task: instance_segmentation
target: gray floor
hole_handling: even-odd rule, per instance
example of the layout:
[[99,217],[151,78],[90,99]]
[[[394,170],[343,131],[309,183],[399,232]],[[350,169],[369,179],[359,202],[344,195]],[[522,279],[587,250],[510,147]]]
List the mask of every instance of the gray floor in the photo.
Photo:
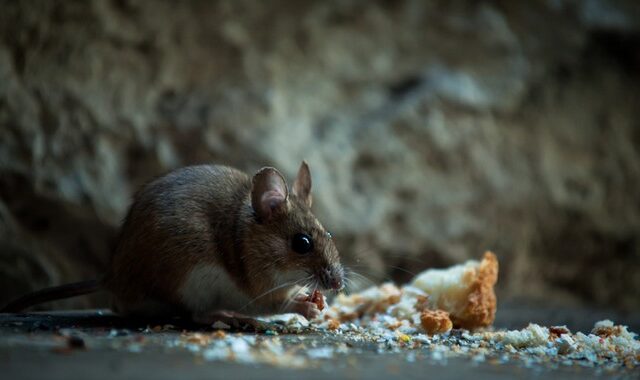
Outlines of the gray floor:
[[[132,321],[90,312],[75,313],[37,314],[18,315],[0,314],[0,371],[2,379],[69,379],[80,378],[103,379],[167,379],[171,378],[194,379],[211,379],[215,378],[236,379],[268,378],[289,379],[365,378],[382,379],[397,377],[408,379],[428,378],[441,379],[466,378],[484,379],[521,378],[555,378],[570,379],[598,377],[639,378],[638,371],[620,369],[612,372],[600,369],[541,365],[526,366],[521,362],[515,361],[503,364],[478,363],[466,358],[449,359],[445,362],[431,360],[428,350],[416,350],[415,361],[407,361],[406,353],[379,353],[364,346],[361,353],[340,356],[324,361],[318,367],[301,369],[278,368],[266,365],[202,361],[186,350],[166,350],[162,340],[174,338],[178,332],[166,332],[155,334],[157,342],[138,353],[134,353],[91,341],[92,334],[98,336],[113,328],[137,329],[145,326],[146,321]],[[547,308],[538,305],[525,308],[502,307],[496,322],[496,327],[515,328],[523,327],[530,321],[551,325],[566,324],[573,330],[587,330],[599,319],[610,318],[630,326],[632,331],[639,331],[640,321],[637,314],[622,315],[603,311]],[[59,328],[82,331],[89,339],[89,349],[61,352],[54,350],[59,344]],[[307,343],[317,341],[327,345],[327,337],[312,334],[307,337]],[[281,336],[285,342],[288,336]]]

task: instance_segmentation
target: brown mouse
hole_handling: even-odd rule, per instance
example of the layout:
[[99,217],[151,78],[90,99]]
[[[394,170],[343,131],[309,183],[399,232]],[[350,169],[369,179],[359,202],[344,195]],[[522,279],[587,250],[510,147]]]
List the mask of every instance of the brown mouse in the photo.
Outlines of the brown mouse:
[[263,168],[252,177],[231,167],[210,165],[191,166],[175,170],[144,185],[136,194],[123,226],[107,272],[101,280],[89,281],[41,290],[18,299],[5,307],[2,312],[15,312],[39,303],[85,294],[104,289],[112,294],[114,311],[127,315],[154,317],[189,315],[195,322],[208,324],[228,317],[285,312],[296,312],[309,318],[320,314],[316,304],[311,302],[306,294],[300,293],[301,286],[335,290],[342,289],[344,272],[338,252],[330,235],[311,212],[311,176],[307,163],[303,161],[290,192],[280,171],[270,167]]

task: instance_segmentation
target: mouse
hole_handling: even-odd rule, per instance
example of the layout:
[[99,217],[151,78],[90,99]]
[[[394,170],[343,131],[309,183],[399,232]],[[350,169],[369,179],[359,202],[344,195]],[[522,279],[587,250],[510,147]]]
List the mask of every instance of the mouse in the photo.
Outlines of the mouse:
[[219,321],[254,325],[254,316],[286,312],[297,313],[309,319],[317,317],[321,312],[306,291],[315,290],[340,291],[344,285],[344,271],[338,251],[331,235],[312,213],[311,175],[308,163],[303,161],[290,188],[281,172],[272,167],[264,167],[251,176],[230,166],[206,164],[182,167],[149,181],[136,192],[122,226],[106,272],[102,278],[44,289],[22,297],[3,308],[1,312],[18,312],[40,303],[87,294],[102,290],[109,291],[112,300],[111,309],[118,314],[139,317],[163,317],[186,316],[196,323],[209,324]]

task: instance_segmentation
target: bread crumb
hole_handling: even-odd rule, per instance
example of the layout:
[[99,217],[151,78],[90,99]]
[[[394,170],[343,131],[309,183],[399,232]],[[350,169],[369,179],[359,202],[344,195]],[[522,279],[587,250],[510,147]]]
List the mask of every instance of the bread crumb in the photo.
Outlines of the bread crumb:
[[546,346],[550,339],[549,329],[534,323],[530,323],[525,329],[508,331],[495,333],[494,340],[501,342],[506,345],[510,345],[516,348],[535,347]]
[[612,321],[608,320],[602,320],[604,321],[599,321],[595,323],[594,327],[591,332],[593,334],[605,338],[613,336],[619,336],[623,334],[623,326],[618,325],[614,325]]
[[565,334],[570,334],[570,330],[565,326],[552,326],[548,328],[552,339],[556,339]]
[[448,313],[442,310],[423,310],[420,315],[420,319],[421,325],[427,334],[431,335],[444,333],[449,331],[453,328],[453,324]]
[[340,322],[338,320],[334,319],[329,319],[327,324],[327,328],[332,331],[333,331],[337,330],[340,326]]

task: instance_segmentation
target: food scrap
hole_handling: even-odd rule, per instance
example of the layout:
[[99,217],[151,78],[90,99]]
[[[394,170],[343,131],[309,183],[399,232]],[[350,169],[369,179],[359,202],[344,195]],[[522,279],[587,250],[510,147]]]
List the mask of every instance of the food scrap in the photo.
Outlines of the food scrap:
[[[198,350],[205,360],[240,360],[292,367],[307,366],[343,354],[361,353],[373,345],[378,353],[405,353],[406,360],[414,361],[421,356],[435,362],[446,362],[448,358],[467,357],[475,362],[502,363],[513,361],[529,366],[537,363],[553,366],[583,366],[613,369],[618,368],[634,368],[640,364],[640,343],[627,328],[608,321],[597,322],[589,334],[573,333],[565,326],[544,327],[533,323],[520,330],[491,330],[496,310],[496,300],[493,288],[497,280],[498,268],[497,257],[488,251],[481,261],[472,261],[446,269],[426,271],[420,274],[408,285],[401,287],[387,283],[348,296],[340,294],[318,319],[309,321],[297,314],[274,315],[266,319],[278,327],[278,336],[252,336],[229,334],[223,340],[204,344]],[[314,339],[308,347],[304,342],[305,333],[322,334],[326,346],[318,346]],[[191,350],[196,350],[190,339],[183,339]],[[313,302],[321,298],[314,293],[308,298]]]
[[428,270],[420,274],[408,285],[400,288],[390,282],[349,296],[339,295],[325,314],[324,319],[336,319],[343,322],[359,319],[365,325],[375,316],[385,314],[400,321],[405,321],[414,328],[430,334],[447,332],[453,327],[471,329],[490,326],[495,318],[496,300],[494,289],[498,273],[498,260],[492,252],[486,252],[481,262],[471,260],[463,264],[446,269]]
[[317,291],[319,290],[314,290],[311,295],[310,294],[307,301],[316,304],[319,310],[323,311],[325,307],[324,297],[321,292]]
[[421,325],[425,332],[430,335],[446,333],[452,329],[453,325],[448,313],[442,310],[425,310],[421,312],[420,317]]
[[428,304],[431,309],[440,309],[449,313],[455,327],[470,329],[489,326],[494,322],[497,304],[494,288],[498,277],[498,259],[492,252],[486,252],[480,262],[472,260],[446,269],[433,269],[427,270],[418,275],[411,284],[428,294]]
[[[515,330],[501,330],[492,328],[496,310],[494,287],[498,273],[498,259],[488,251],[481,261],[471,261],[446,269],[428,270],[417,275],[414,280],[402,287],[388,282],[350,295],[339,295],[328,305],[320,292],[314,291],[307,298],[324,311],[317,319],[309,320],[298,314],[285,314],[260,318],[270,327],[262,334],[242,332],[222,323],[213,326],[213,330],[195,331],[178,330],[172,325],[141,328],[137,331],[114,329],[105,332],[104,339],[114,347],[136,354],[161,343],[168,350],[185,350],[194,354],[196,361],[229,361],[246,364],[265,364],[280,367],[297,368],[322,367],[324,362],[349,355],[351,359],[360,354],[372,352],[397,355],[409,362],[423,360],[433,363],[445,363],[452,358],[466,358],[476,363],[497,364],[511,362],[527,367],[542,365],[554,368],[562,366],[587,367],[610,371],[635,371],[640,364],[640,341],[627,327],[608,320],[596,322],[591,331],[573,332],[566,326],[544,326],[534,323]],[[93,349],[100,345],[89,335],[76,336],[77,331],[59,331],[55,351],[68,354],[87,346]]]

